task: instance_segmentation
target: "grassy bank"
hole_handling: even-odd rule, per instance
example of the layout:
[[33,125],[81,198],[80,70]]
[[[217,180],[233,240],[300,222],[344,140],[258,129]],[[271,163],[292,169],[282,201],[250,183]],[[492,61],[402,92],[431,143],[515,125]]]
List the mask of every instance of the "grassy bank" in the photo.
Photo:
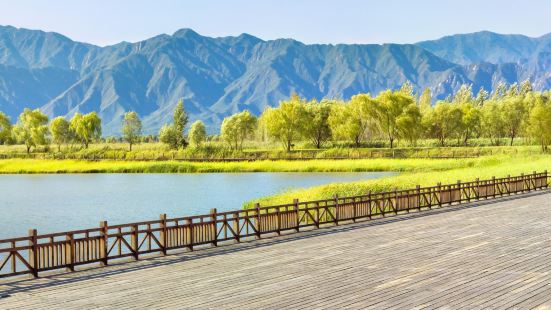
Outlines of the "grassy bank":
[[432,186],[439,182],[445,184],[460,181],[472,181],[477,178],[488,179],[493,176],[502,177],[535,171],[541,172],[551,168],[551,156],[541,155],[531,156],[501,156],[487,157],[469,161],[469,164],[464,165],[452,163],[447,168],[437,165],[429,165],[416,169],[406,170],[400,175],[373,180],[357,182],[331,184],[289,191],[245,203],[245,207],[250,207],[256,202],[266,205],[273,205],[289,203],[295,198],[302,200],[313,200],[330,198],[335,194],[342,196],[349,196],[365,194],[370,191],[374,192],[389,191],[395,188],[402,189],[413,188],[417,185],[426,186]]
[[470,167],[481,165],[488,165],[495,161],[495,157],[483,157],[479,158],[451,159],[392,159],[384,158],[378,159],[344,160],[274,161],[232,162],[196,162],[164,161],[160,162],[150,161],[93,161],[71,160],[15,159],[0,160],[0,173],[8,174],[59,173],[197,173],[220,172],[354,172],[387,171],[409,172],[436,171]]

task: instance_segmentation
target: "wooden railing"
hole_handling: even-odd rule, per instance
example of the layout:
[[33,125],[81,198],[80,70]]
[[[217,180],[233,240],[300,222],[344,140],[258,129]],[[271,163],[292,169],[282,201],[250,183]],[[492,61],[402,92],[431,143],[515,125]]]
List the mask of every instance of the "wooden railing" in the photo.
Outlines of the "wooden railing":
[[10,277],[29,273],[36,278],[40,272],[58,269],[74,271],[76,266],[94,264],[106,265],[114,261],[130,257],[136,260],[150,253],[159,253],[165,256],[169,250],[186,249],[193,250],[195,246],[210,245],[214,246],[255,238],[277,235],[287,231],[297,231],[308,226],[337,225],[347,222],[354,222],[359,219],[369,219],[409,212],[413,210],[419,211],[466,202],[543,189],[548,188],[548,176],[546,172],[469,182],[423,187],[418,186],[414,189],[400,190],[349,197],[340,197],[336,196],[332,199],[300,202],[296,198],[292,204],[263,207],[257,205],[251,209],[222,212],[212,209],[210,214],[168,219],[163,213],[158,220],[118,225],[109,225],[104,220],[98,228],[39,235],[35,229],[29,230],[29,236],[0,240],[0,277]]

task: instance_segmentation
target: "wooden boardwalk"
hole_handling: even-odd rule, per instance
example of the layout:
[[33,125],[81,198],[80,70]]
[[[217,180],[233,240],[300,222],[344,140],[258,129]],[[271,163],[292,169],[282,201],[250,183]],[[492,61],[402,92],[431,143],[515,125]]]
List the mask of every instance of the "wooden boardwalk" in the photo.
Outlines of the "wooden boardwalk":
[[138,308],[172,309],[193,308],[245,309],[252,308],[270,309],[411,308],[518,308],[551,307],[551,192],[545,191],[395,217],[323,229],[222,247],[149,259],[141,261],[17,282],[0,282],[0,309],[43,309]]

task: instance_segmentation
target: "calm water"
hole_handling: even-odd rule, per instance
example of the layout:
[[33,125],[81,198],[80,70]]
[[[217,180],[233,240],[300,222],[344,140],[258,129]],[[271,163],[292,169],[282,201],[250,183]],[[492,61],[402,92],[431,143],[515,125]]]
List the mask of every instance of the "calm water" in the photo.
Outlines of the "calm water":
[[234,173],[190,174],[95,174],[39,175],[0,175],[0,238],[20,236],[26,235],[29,228],[35,228],[41,233],[96,227],[100,220],[106,220],[112,224],[157,219],[161,213],[166,213],[170,217],[209,213],[210,208],[216,208],[220,211],[239,209],[243,202],[259,197],[277,193],[285,189],[310,186],[340,181],[353,181],[378,178],[394,174],[381,171],[381,173]]

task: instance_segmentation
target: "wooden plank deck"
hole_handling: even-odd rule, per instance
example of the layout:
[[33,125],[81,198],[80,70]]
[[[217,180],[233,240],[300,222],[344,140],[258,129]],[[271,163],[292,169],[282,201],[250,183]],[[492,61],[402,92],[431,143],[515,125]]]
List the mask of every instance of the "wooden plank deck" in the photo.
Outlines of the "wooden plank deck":
[[18,282],[0,282],[0,309],[72,309],[107,308],[153,308],[157,309],[208,308],[238,309],[259,308],[265,309],[416,308],[518,308],[551,307],[551,193],[546,191],[407,215],[323,229],[217,248],[154,258],[142,261]]

